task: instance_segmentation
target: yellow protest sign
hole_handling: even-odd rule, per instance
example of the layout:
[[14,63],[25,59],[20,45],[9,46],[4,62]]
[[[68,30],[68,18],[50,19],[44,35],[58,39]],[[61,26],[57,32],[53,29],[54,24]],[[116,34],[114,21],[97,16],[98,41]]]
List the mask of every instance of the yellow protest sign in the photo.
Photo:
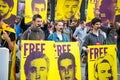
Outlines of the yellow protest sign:
[[94,12],[95,4],[94,0],[88,0],[88,8],[86,16],[86,21],[87,23],[91,22],[91,20],[95,17]]
[[117,7],[116,11],[116,15],[120,15],[120,0],[117,0],[117,5],[116,9]]
[[20,80],[35,80],[33,79],[37,80],[35,79],[44,80],[55,80],[54,77],[54,62],[55,64],[54,59],[54,42],[50,41],[41,41],[33,40],[29,41],[27,40],[23,40],[22,43],[21,61],[21,65],[20,69],[21,67],[20,71],[21,69],[20,73],[21,71],[20,76]]
[[80,13],[79,13],[82,0],[57,0],[57,3],[55,15],[55,20],[64,20],[75,19],[79,19],[80,15]]
[[28,23],[32,21],[32,18],[34,14],[40,14],[42,16],[42,20],[45,22],[47,18],[47,0],[25,0],[25,23]]
[[18,6],[17,8],[18,4],[18,0],[14,0],[14,6],[11,13],[15,15],[17,15],[17,10]]
[[17,8],[18,0],[0,0],[0,15],[4,18],[4,22],[7,24],[14,24],[15,22],[17,12]]
[[80,57],[79,46],[77,42],[56,42],[55,45],[55,53],[56,51],[55,58],[55,64],[58,65],[54,67],[55,73],[54,75],[56,75],[55,78],[55,80],[64,80],[68,78],[68,79],[73,80],[81,80],[82,75],[81,74],[80,61]]
[[88,79],[91,80],[91,79],[94,80],[107,80],[105,79],[113,80],[117,80],[117,63],[116,59],[117,61],[116,56],[116,46],[114,45],[100,45],[98,46],[89,46],[88,49],[89,47],[88,60]]
[[61,80],[68,79],[66,78],[73,80],[77,80],[75,79],[81,80],[82,75],[81,74],[80,63],[80,59],[79,46],[77,42],[57,42],[57,43],[50,41],[36,41],[32,40],[28,41],[27,40],[23,40],[22,43],[21,67],[21,74],[20,79],[23,80],[29,79],[32,80],[36,79],[47,80]]

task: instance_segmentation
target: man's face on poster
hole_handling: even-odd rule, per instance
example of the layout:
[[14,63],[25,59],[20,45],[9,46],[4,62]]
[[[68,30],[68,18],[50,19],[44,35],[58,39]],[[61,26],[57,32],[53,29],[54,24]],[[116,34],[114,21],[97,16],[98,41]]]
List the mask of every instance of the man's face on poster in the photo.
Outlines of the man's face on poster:
[[31,66],[29,72],[30,70],[29,74],[30,80],[47,80],[47,76],[48,68],[46,60],[43,58],[39,58],[37,59],[33,59],[35,60],[31,61]]
[[75,78],[75,67],[71,59],[62,59],[60,62],[59,69],[61,80],[74,80]]
[[98,68],[97,66],[98,70],[98,79],[101,80],[112,80],[112,70],[109,63],[102,63],[98,64]]
[[36,3],[34,6],[33,10],[33,14],[42,14],[40,13],[44,12],[44,6],[45,8],[44,4],[42,4]]
[[9,13],[10,10],[11,12],[11,9],[7,3],[6,3],[2,0],[0,0],[0,15],[5,16]]
[[77,9],[79,2],[80,1],[72,0],[65,0],[63,7],[63,12],[64,10],[63,14],[64,12],[64,17],[68,19],[69,19],[74,15],[77,10]]

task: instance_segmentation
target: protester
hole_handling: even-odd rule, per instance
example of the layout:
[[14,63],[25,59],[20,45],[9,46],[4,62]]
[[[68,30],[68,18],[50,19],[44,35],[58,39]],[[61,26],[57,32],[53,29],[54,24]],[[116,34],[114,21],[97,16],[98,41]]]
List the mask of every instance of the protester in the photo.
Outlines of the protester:
[[51,34],[48,36],[48,40],[52,40],[56,42],[68,42],[68,40],[65,34],[62,33],[63,29],[63,22],[61,21],[57,21],[55,24],[55,32]]
[[31,27],[28,28],[23,34],[23,35],[22,39],[25,40],[44,40],[45,39],[45,35],[42,29],[41,28],[42,23],[42,19],[41,15],[37,14],[33,16],[32,23]]
[[[96,17],[92,19],[91,23],[92,29],[91,33],[90,33],[87,35],[83,44],[83,47],[82,48],[85,52],[86,53],[88,52],[88,46],[91,45],[100,45],[105,44],[105,38],[99,31],[102,21],[98,18],[97,19]],[[86,75],[86,80],[88,80],[88,63],[86,63],[86,70],[85,77]],[[88,56],[86,55],[88,54],[83,54],[83,56]]]

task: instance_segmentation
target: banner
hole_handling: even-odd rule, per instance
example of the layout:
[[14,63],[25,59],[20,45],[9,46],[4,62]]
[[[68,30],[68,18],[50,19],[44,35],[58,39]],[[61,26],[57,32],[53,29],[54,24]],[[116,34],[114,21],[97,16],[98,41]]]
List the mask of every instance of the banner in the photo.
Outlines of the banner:
[[58,42],[56,43],[55,44],[55,53],[56,51],[55,58],[55,64],[57,64],[57,66],[54,66],[55,75],[55,79],[53,80],[67,80],[68,77],[68,80],[81,80],[82,75],[81,74],[80,61],[80,57],[79,46],[77,42]]
[[117,0],[117,4],[116,11],[116,16],[115,19],[116,17],[116,22],[120,22],[120,0]]
[[90,25],[91,20],[95,17],[94,10],[95,12],[94,8],[95,10],[95,1],[93,0],[88,0],[88,6],[87,10],[86,19],[87,24],[90,24],[87,26],[91,26]]
[[[87,23],[88,23],[95,17],[100,17],[102,21],[105,26],[109,26],[107,25],[111,22],[114,22],[115,16],[115,9],[116,11],[115,7],[116,9],[117,0],[89,0],[88,3],[87,20],[86,18]],[[109,4],[109,8],[108,6]]]
[[82,74],[81,76],[80,61],[80,55],[78,43],[74,42],[62,43],[62,42],[55,43],[51,41],[38,41],[30,40],[32,41],[23,40],[22,43],[22,48],[21,63],[20,80],[32,80],[36,79],[45,80],[63,80],[67,79],[72,80],[81,80]]
[[50,41],[46,41],[30,40],[31,41],[26,40],[22,40],[22,46],[21,61],[21,67],[20,71],[21,69],[20,73],[21,71],[20,76],[20,80],[37,80],[35,79],[44,80],[55,80],[54,77],[55,77],[54,73],[55,75],[54,70],[54,54],[55,56],[54,49],[54,42]]
[[57,0],[57,2],[55,14],[55,20],[64,20],[75,19],[79,19],[80,17],[80,12],[79,14],[82,0]]
[[15,20],[17,12],[17,8],[18,0],[0,0],[0,7],[1,5],[0,11],[0,15],[4,17],[4,22],[7,24],[14,24],[15,22]]
[[13,0],[14,2],[14,6],[11,13],[15,15],[17,15],[18,4],[18,0]]
[[88,49],[89,47],[88,60],[88,79],[91,80],[91,79],[94,80],[109,80],[107,79],[112,80],[118,80],[117,75],[117,63],[116,59],[117,61],[116,54],[116,46],[114,45],[102,45],[96,46],[97,45],[93,46],[89,46]]
[[117,7],[116,11],[116,15],[120,15],[120,0],[117,0],[117,5],[116,9]]
[[32,21],[32,18],[34,14],[40,14],[42,17],[43,22],[45,22],[47,19],[47,0],[25,0],[25,23],[28,23]]

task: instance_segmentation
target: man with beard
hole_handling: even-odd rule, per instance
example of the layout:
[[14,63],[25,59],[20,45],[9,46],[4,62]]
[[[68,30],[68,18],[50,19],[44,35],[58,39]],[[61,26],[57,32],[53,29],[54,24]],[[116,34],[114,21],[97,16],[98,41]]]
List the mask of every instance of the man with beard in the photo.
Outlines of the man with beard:
[[42,29],[41,28],[42,23],[42,19],[41,15],[37,14],[35,15],[34,15],[32,20],[32,24],[23,34],[23,35],[22,39],[25,40],[44,40],[45,36],[45,35]]
[[11,12],[13,8],[14,3],[13,0],[0,0],[0,16],[1,14],[4,19],[4,22],[8,24],[14,24],[15,22],[15,20],[16,16],[11,13]]
[[[101,19],[98,18],[96,17],[92,19],[91,23],[92,31],[86,36],[85,41],[84,41],[82,49],[83,49],[84,52],[83,57],[81,57],[87,59],[87,58],[85,58],[85,55],[87,57],[88,47],[89,45],[102,45],[102,44],[105,44],[105,38],[104,35],[100,33],[100,27],[101,27],[101,24],[102,22]],[[85,71],[86,73],[85,72],[86,80],[88,80],[88,63],[86,63],[86,71]],[[86,62],[87,60],[85,60]],[[84,59],[83,59],[84,60]],[[83,61],[84,62],[84,61]]]

